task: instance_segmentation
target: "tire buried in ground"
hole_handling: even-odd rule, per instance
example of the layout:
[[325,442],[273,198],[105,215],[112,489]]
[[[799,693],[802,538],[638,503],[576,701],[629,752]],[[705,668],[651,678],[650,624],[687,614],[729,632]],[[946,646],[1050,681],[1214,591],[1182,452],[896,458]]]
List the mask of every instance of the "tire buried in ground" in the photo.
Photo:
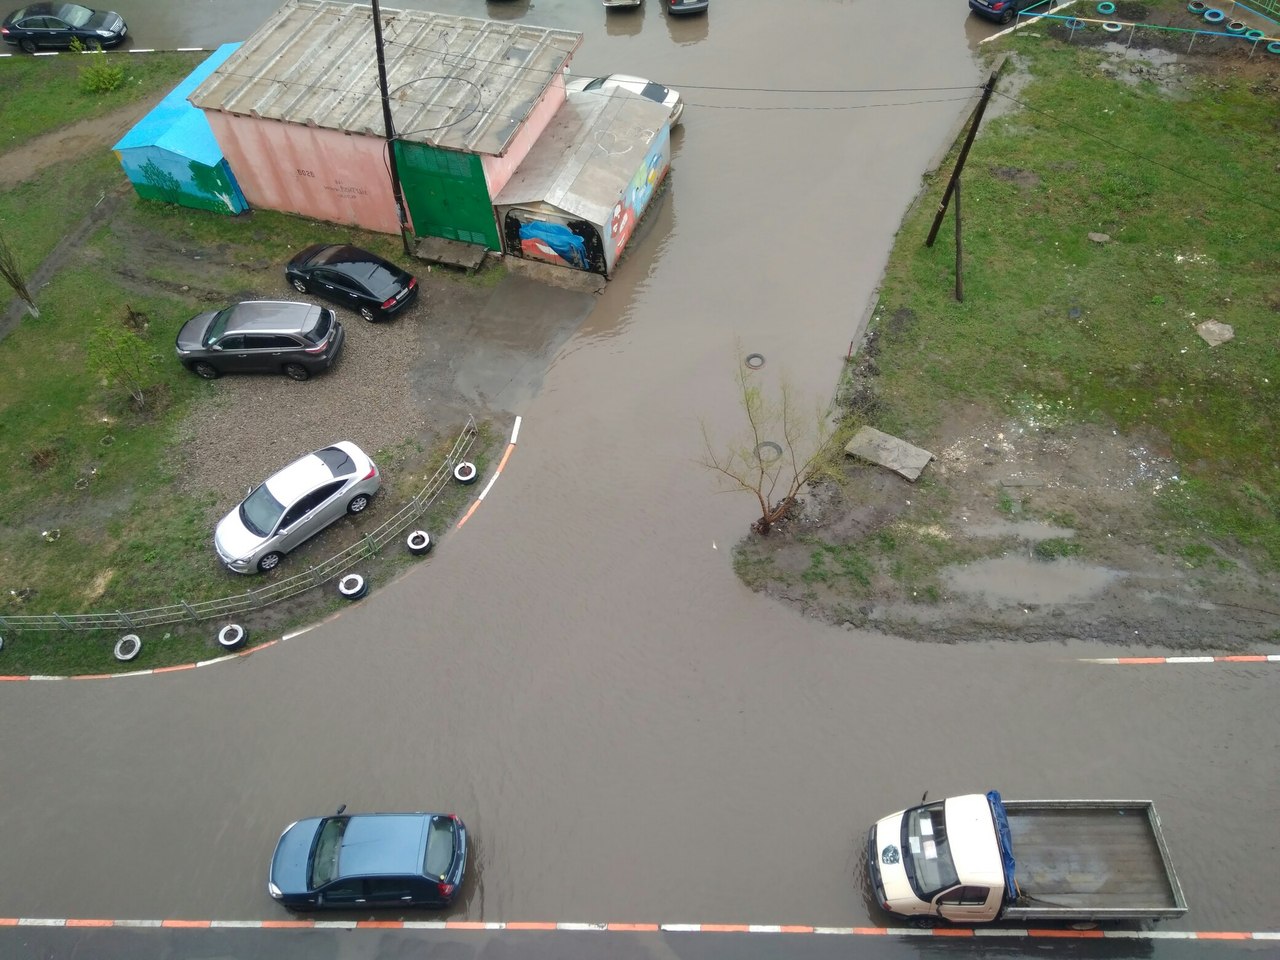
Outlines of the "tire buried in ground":
[[406,539],[406,546],[411,555],[420,556],[429,553],[432,548],[432,541],[429,533],[423,530],[415,530],[408,535]]
[[346,574],[338,581],[338,591],[345,598],[349,600],[359,599],[368,593],[368,582],[361,574]]
[[478,477],[478,472],[475,464],[469,461],[461,461],[453,468],[453,477],[460,483],[466,485],[473,484]]
[[113,652],[115,659],[121,662],[130,662],[138,656],[142,648],[141,638],[136,634],[128,634],[120,638],[115,645]]
[[233,623],[224,626],[220,629],[217,639],[220,647],[229,651],[239,649],[248,639],[248,630],[242,625]]

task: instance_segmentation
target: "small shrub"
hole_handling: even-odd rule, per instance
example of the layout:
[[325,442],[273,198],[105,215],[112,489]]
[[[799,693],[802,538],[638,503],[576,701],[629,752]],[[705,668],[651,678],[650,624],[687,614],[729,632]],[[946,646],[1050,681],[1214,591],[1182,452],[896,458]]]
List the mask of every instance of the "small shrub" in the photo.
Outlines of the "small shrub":
[[[108,93],[117,89],[123,84],[125,77],[125,69],[122,63],[117,64],[111,61],[103,51],[100,45],[95,43],[93,52],[89,54],[87,65],[80,69],[80,85],[82,92],[92,95]],[[75,37],[71,45],[72,52],[83,54],[86,50],[85,45]]]

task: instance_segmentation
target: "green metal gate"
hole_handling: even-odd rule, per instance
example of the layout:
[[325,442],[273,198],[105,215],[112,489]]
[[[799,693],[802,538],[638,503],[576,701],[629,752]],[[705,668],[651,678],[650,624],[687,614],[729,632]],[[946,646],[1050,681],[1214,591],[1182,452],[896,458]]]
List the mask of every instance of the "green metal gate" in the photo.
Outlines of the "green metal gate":
[[411,215],[415,234],[419,236],[434,236],[481,245],[496,251],[502,248],[480,156],[409,142],[395,141],[398,169],[407,206]]

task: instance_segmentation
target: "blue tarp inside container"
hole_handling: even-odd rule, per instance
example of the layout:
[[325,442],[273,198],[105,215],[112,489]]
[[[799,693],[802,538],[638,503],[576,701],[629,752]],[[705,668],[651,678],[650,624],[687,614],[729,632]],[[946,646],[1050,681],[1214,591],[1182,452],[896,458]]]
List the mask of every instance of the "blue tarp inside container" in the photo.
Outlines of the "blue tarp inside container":
[[188,103],[188,95],[239,47],[240,43],[229,43],[221,46],[203,62],[125,135],[113,148],[139,195],[145,198],[236,215],[249,207],[202,111]]

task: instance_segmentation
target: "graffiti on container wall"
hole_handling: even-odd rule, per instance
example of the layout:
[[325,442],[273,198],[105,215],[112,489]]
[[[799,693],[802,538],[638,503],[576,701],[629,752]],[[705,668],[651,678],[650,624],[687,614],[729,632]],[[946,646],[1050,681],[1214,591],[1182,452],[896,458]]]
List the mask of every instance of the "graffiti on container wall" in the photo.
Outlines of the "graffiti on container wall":
[[536,216],[525,211],[514,209],[508,211],[504,219],[504,231],[508,249],[519,253],[521,257],[592,272],[605,273],[605,264],[602,242],[598,232],[590,223],[580,220],[559,221]]
[[613,210],[610,223],[610,240],[615,258],[620,254],[667,170],[666,135],[656,139],[644,161],[637,171]]
[[[324,190],[344,196],[369,196],[370,192],[367,187],[356,185],[349,185],[339,181],[322,184]],[[313,170],[302,168],[295,168],[297,177],[304,179],[317,179],[316,174]]]

